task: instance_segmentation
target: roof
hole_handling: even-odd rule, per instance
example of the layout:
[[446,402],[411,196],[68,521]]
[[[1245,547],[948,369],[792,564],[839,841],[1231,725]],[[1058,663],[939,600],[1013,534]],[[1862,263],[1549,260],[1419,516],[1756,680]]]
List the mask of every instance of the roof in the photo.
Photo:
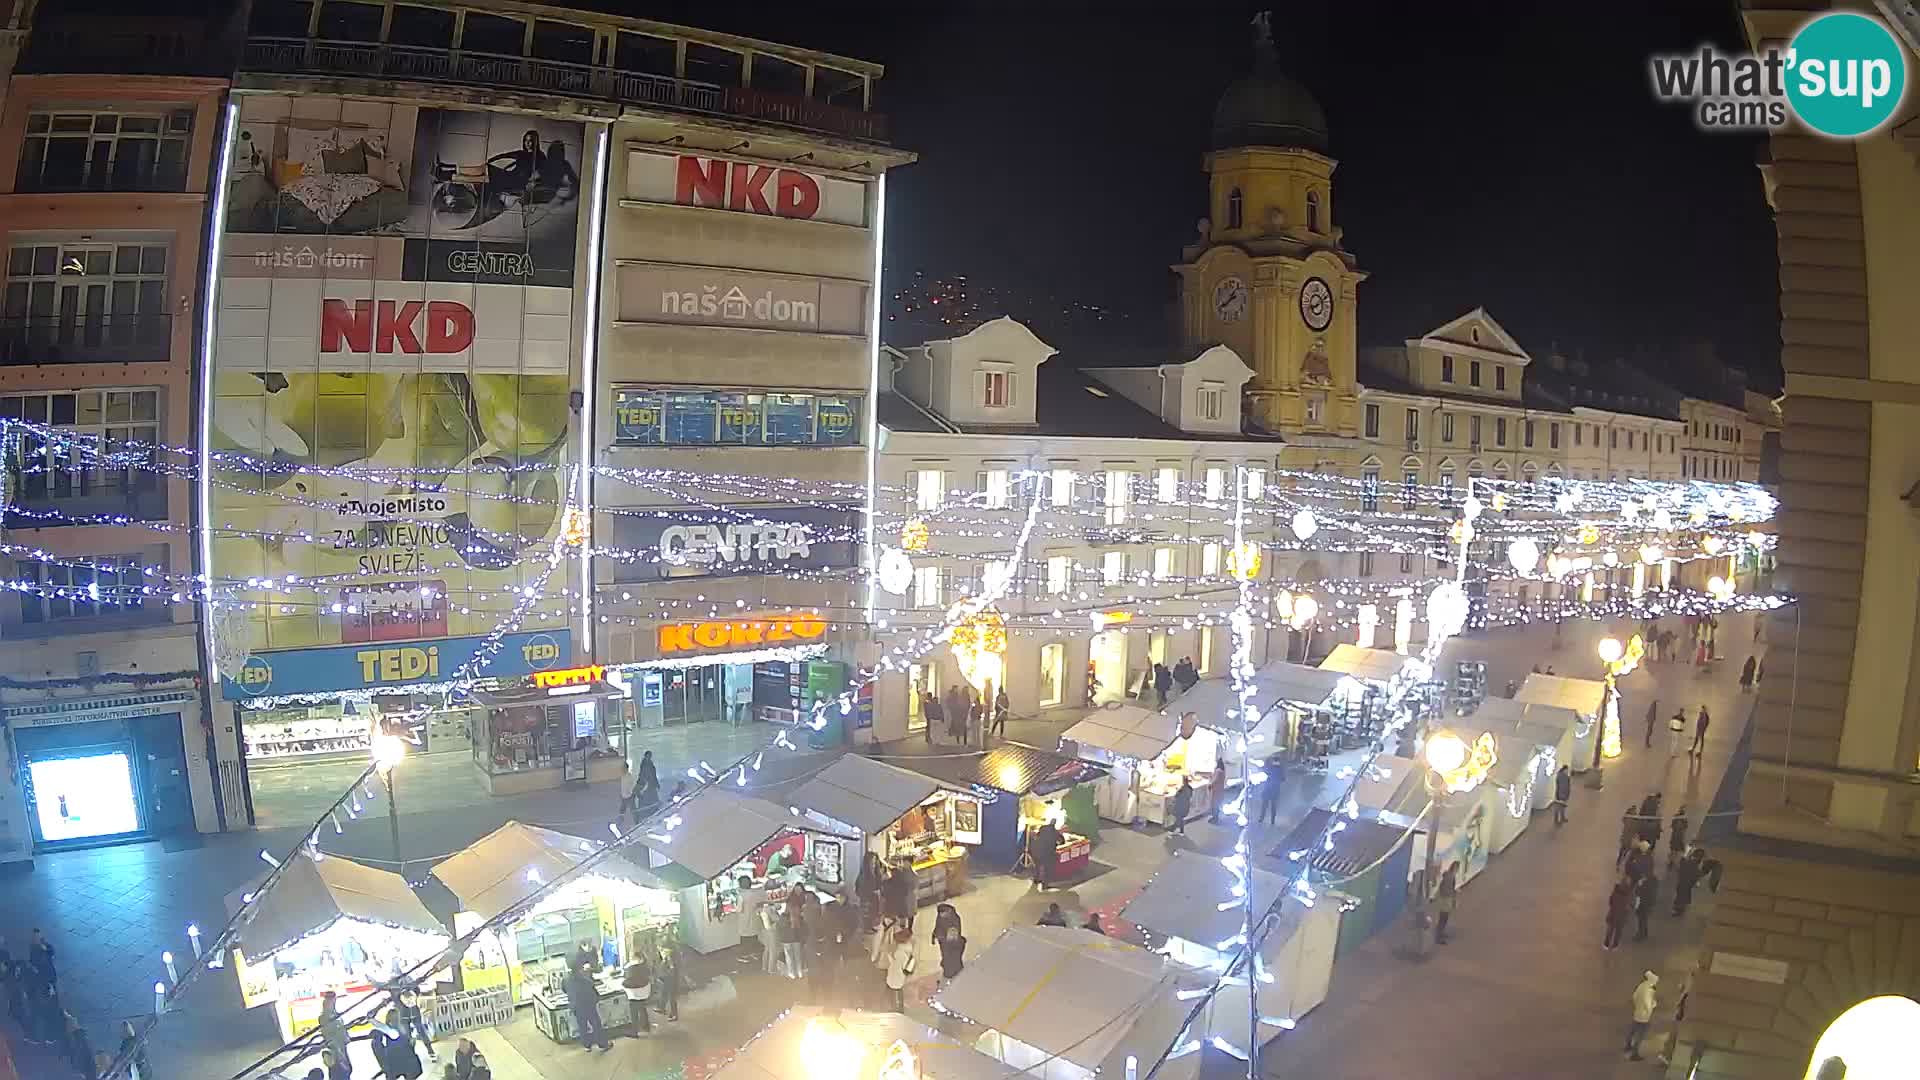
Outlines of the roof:
[[1522,398],[1518,399],[1478,394],[1454,389],[1417,386],[1400,375],[1371,364],[1362,363],[1357,374],[1357,382],[1367,390],[1416,397],[1451,401],[1467,404],[1569,414],[1572,410],[1562,402],[1548,396],[1529,394],[1528,389],[1532,384],[1531,369],[1522,379]]
[[926,776],[857,754],[845,754],[789,795],[790,804],[804,812],[818,812],[833,821],[852,826],[869,835],[882,832],[939,790],[940,785]]
[[1301,860],[1309,862],[1314,869],[1339,879],[1357,876],[1383,860],[1412,833],[1408,828],[1383,823],[1372,817],[1349,818],[1343,828],[1327,836],[1334,814],[1331,809],[1310,809],[1283,842],[1270,851],[1271,858],[1290,861],[1292,851],[1307,850]]
[[1347,674],[1362,679],[1379,682],[1389,681],[1404,668],[1410,658],[1394,651],[1368,648],[1343,643],[1337,646],[1319,665],[1322,670]]
[[817,1031],[822,1024],[848,1036],[867,1049],[854,1070],[834,1073],[834,1080],[879,1080],[895,1042],[906,1044],[918,1065],[920,1080],[1005,1080],[1006,1068],[994,1059],[901,1014],[796,1006],[788,1010],[741,1048],[732,1060],[707,1076],[712,1080],[789,1080],[809,1072],[801,1063],[810,1027]]
[[[263,958],[302,938],[322,930],[343,918],[446,936],[446,929],[425,907],[401,875],[370,867],[336,855],[316,859],[304,850],[290,859],[275,885],[263,895],[241,934],[243,952],[254,961]],[[245,904],[245,898],[266,876],[226,897],[228,908],[237,913]]]
[[650,828],[639,843],[680,865],[704,881],[712,881],[785,830],[840,836],[845,835],[766,800],[738,794],[716,785],[705,789],[673,807],[670,816],[679,818],[679,824],[663,834]]
[[949,757],[907,757],[899,759],[905,768],[953,786],[978,785],[1016,795],[1049,794],[1107,774],[1106,767],[1079,761],[1066,755],[1010,742],[984,754]]
[[[430,875],[441,881],[466,909],[488,920],[531,897],[544,883],[560,877],[600,848],[595,842],[537,826],[510,821],[434,867]],[[602,857],[589,872],[651,888],[675,889],[698,883],[688,875],[674,872],[675,868],[647,869],[619,853]],[[536,878],[529,878],[528,871],[535,871]]]
[[1068,728],[1061,736],[1063,741],[1070,740],[1082,747],[1094,747],[1122,756],[1145,760],[1153,759],[1168,748],[1180,735],[1179,719],[1172,714],[1119,703],[1112,703],[1096,710]]
[[1581,723],[1582,715],[1573,709],[1553,704],[1489,696],[1481,700],[1472,712],[1452,722],[1457,726],[1497,729],[1496,734],[1509,731],[1517,737],[1524,737],[1544,746],[1555,746]]
[[1328,147],[1328,126],[1324,111],[1312,94],[1280,70],[1271,36],[1261,23],[1254,46],[1255,56],[1253,70],[1228,86],[1216,104],[1211,128],[1211,148],[1218,149],[1251,146],[1297,147],[1325,153]]
[[1177,990],[1211,986],[1212,976],[1136,946],[1081,928],[1017,926],[1008,929],[935,997],[936,1006],[1091,1071],[1130,1055],[1145,1063],[1159,1060],[1183,1030],[1192,1005],[1177,998]]
[[[1164,937],[1177,937],[1211,948],[1241,932],[1245,911],[1239,906],[1223,911],[1218,906],[1234,884],[1234,875],[1215,857],[1177,850],[1120,914],[1124,919]],[[1282,897],[1287,882],[1278,874],[1256,868],[1250,870],[1256,922]]]
[[[1252,679],[1252,715],[1247,718],[1251,730],[1260,731],[1263,738],[1271,736],[1270,728],[1277,726],[1277,717],[1273,724],[1267,724],[1267,715],[1284,702],[1316,706],[1328,700],[1339,686],[1352,677],[1344,673],[1319,669],[1284,661],[1276,661],[1260,669]],[[1175,714],[1190,710],[1196,712],[1201,725],[1237,735],[1242,730],[1239,718],[1226,716],[1229,710],[1238,708],[1231,679],[1213,678],[1202,681],[1170,703],[1169,712]]]
[[1375,757],[1356,780],[1352,790],[1352,797],[1361,811],[1390,809],[1400,802],[1409,790],[1420,790],[1424,800],[1424,779],[1421,775],[1422,765],[1414,759],[1382,754]]
[[943,422],[927,411],[923,410],[897,391],[887,390],[877,395],[876,418],[880,426],[892,431],[932,433],[950,433],[957,430],[954,426]]
[[1537,703],[1570,709],[1583,718],[1597,717],[1604,704],[1605,684],[1601,681],[1537,673],[1531,673],[1520,686],[1513,700],[1524,703]]

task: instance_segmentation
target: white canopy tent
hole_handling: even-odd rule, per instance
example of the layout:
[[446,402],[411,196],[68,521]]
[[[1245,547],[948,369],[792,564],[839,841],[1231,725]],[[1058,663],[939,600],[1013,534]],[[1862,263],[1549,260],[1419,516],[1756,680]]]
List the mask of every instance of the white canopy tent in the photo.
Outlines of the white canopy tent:
[[[438,878],[461,903],[463,909],[486,921],[512,908],[598,850],[596,843],[539,826],[509,821],[495,831],[435,866],[430,876]],[[645,868],[617,852],[603,857],[586,873],[646,888],[670,890],[686,884],[679,876]]]
[[1345,643],[1337,645],[1318,667],[1322,670],[1341,673],[1372,682],[1386,683],[1396,676],[1409,661],[1409,657],[1390,650],[1367,648]]
[[[1242,931],[1244,909],[1238,906],[1222,911],[1219,905],[1229,898],[1234,875],[1215,857],[1178,850],[1121,912],[1125,919],[1160,936],[1197,946],[1175,945],[1169,952],[1175,959],[1200,967],[1213,964],[1223,944]],[[1279,899],[1286,883],[1279,875],[1253,867],[1248,875],[1257,918],[1263,917]]]
[[1533,673],[1523,682],[1513,700],[1521,703],[1553,706],[1570,710],[1577,714],[1570,760],[1564,761],[1576,772],[1583,772],[1591,767],[1595,743],[1599,736],[1598,720],[1605,705],[1606,690],[1603,681]]
[[1552,802],[1553,774],[1563,764],[1577,766],[1573,760],[1580,717],[1573,710],[1553,705],[1530,703],[1490,696],[1479,703],[1473,712],[1455,722],[1464,728],[1458,732],[1467,738],[1466,728],[1493,731],[1500,744],[1501,761],[1531,762],[1534,769],[1530,810],[1545,809]]
[[710,1075],[711,1080],[889,1080],[895,1074],[884,1071],[902,1045],[918,1069],[903,1073],[924,1080],[1007,1080],[1006,1070],[998,1061],[900,1014],[796,1006],[782,1015],[750,1041],[732,1060]]
[[[1009,929],[934,998],[936,1008],[986,1028],[974,1045],[1028,1080],[1087,1080],[1096,1075],[1124,1077],[1126,1059],[1133,1056],[1144,1066],[1165,1056],[1180,1041],[1192,1004],[1177,997],[1179,991],[1211,986],[1213,975],[1121,941],[1079,928],[1016,926]],[[1166,1080],[1188,1080],[1197,1068],[1199,1055],[1186,1055],[1158,1072]],[[1204,1030],[1205,1016],[1194,1030]]]
[[1180,723],[1175,711],[1160,712],[1141,707],[1116,703],[1094,711],[1068,728],[1061,736],[1062,741],[1071,741],[1084,750],[1099,750],[1110,756],[1149,760],[1155,758],[1179,737]]
[[[316,859],[305,850],[293,856],[273,888],[261,897],[241,935],[241,949],[250,960],[261,960],[296,941],[319,933],[343,920],[447,937],[446,927],[428,911],[401,875],[370,867],[340,856],[326,856]],[[259,875],[251,886],[230,892],[225,899],[229,909],[237,913],[267,875]]]
[[679,817],[679,824],[667,832],[651,828],[639,842],[656,855],[688,869],[703,880],[712,881],[786,829],[851,839],[851,831],[827,826],[764,799],[737,794],[719,785],[706,789],[669,809],[669,817]]
[[940,784],[926,776],[854,753],[841,756],[830,766],[795,790],[789,798],[792,806],[843,831],[870,835],[883,831],[942,788]]

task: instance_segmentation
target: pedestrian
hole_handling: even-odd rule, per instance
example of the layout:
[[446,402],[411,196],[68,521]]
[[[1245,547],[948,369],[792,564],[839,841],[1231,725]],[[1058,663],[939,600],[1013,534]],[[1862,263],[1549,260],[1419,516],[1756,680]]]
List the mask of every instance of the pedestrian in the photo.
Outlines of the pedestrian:
[[336,992],[329,990],[322,993],[320,1010],[317,1022],[323,1045],[334,1052],[337,1059],[343,1062],[348,1060],[348,1030],[339,1012]]
[[1000,737],[1004,737],[1006,723],[1010,714],[1010,699],[1003,684],[997,691],[994,700],[992,734]]
[[780,911],[776,904],[762,903],[757,912],[758,930],[757,936],[763,952],[762,963],[763,973],[769,975],[778,974],[781,957],[782,921]]
[[1674,872],[1675,882],[1671,914],[1675,917],[1683,916],[1691,902],[1694,890],[1702,874],[1704,855],[1703,849],[1695,848],[1679,861]]
[[788,979],[799,980],[804,978],[804,954],[809,943],[809,926],[800,905],[790,900],[786,909],[786,922],[780,938]]
[[1658,721],[1658,702],[1656,698],[1649,701],[1646,716],[1645,748],[1651,748]]
[[1171,671],[1162,663],[1155,662],[1152,667],[1152,684],[1156,695],[1158,708],[1165,709],[1173,683]]
[[1711,722],[1710,713],[1703,703],[1699,708],[1696,716],[1694,740],[1689,751],[1690,756],[1703,756],[1706,736]]
[[1749,692],[1754,684],[1758,661],[1756,656],[1750,655],[1746,660],[1742,668],[1739,682],[1742,693]]
[[1059,859],[1059,847],[1062,839],[1060,831],[1049,817],[1034,831],[1030,839],[1030,854],[1033,861],[1033,881],[1035,886],[1043,890],[1048,889],[1055,881]]
[[914,917],[917,883],[909,862],[901,860],[888,878],[885,902],[886,909],[895,921],[910,928]]
[[935,920],[929,942],[937,947],[949,931],[963,932],[963,925],[961,917],[956,908],[950,903],[943,902],[937,906]]
[[1218,824],[1225,800],[1227,773],[1225,760],[1217,761],[1209,785],[1210,800],[1209,823]]
[[943,705],[948,725],[948,733],[950,738],[956,725],[964,719],[968,705],[967,696],[957,684],[951,684],[946,693]]
[[1432,903],[1437,919],[1435,926],[1435,940],[1437,944],[1448,944],[1447,933],[1450,919],[1457,905],[1459,862],[1449,864],[1439,879]]
[[46,984],[57,988],[58,983],[54,947],[48,942],[39,928],[34,928],[31,932],[30,943],[27,956],[27,962],[41,977]]
[[424,1068],[413,1048],[411,1039],[401,1031],[397,1009],[389,1008],[380,1022],[374,1025],[370,1043],[373,1056],[387,1080],[418,1080],[423,1074]]
[[1623,874],[1615,883],[1608,897],[1605,919],[1605,934],[1602,945],[1607,951],[1617,948],[1625,924],[1633,905],[1633,885],[1631,879]]
[[1635,887],[1634,900],[1634,914],[1636,925],[1635,942],[1646,941],[1648,934],[1648,921],[1658,902],[1659,878],[1650,871],[1638,880]]
[[892,992],[895,1012],[904,1013],[904,992],[906,984],[915,967],[915,956],[911,931],[903,927],[895,931],[893,948],[888,956],[886,984]]
[[1669,759],[1679,756],[1685,744],[1687,721],[1683,710],[1678,710],[1669,718],[1668,725],[1670,737]]
[[1670,868],[1678,862],[1686,850],[1686,844],[1690,828],[1687,808],[1683,805],[1674,815],[1669,831],[1669,859],[1668,864]]
[[934,741],[934,730],[945,723],[944,705],[940,698],[928,691],[922,694],[922,705],[921,710],[924,723],[923,732],[926,743],[930,746]]
[[397,1011],[401,1024],[401,1034],[410,1041],[417,1039],[425,1049],[428,1061],[437,1061],[433,1045],[431,1029],[419,1004],[416,990],[410,986],[400,990],[397,996]]
[[1556,826],[1565,824],[1568,819],[1568,809],[1572,787],[1570,767],[1562,764],[1554,775],[1554,798],[1553,805],[1554,819]]
[[599,993],[589,968],[582,964],[575,964],[563,982],[563,991],[579,1035],[581,1047],[604,1051],[612,1049],[604,1031],[598,1008]]
[[1107,932],[1102,923],[1098,912],[1089,912],[1082,925],[1083,929],[1105,936]]
[[1050,903],[1047,909],[1035,924],[1041,926],[1050,926],[1066,928],[1068,924],[1064,912],[1058,902]]
[[1642,980],[1633,992],[1631,1000],[1633,1021],[1630,1026],[1624,1048],[1630,1060],[1637,1061],[1643,1060],[1640,1051],[1641,1042],[1647,1031],[1657,1008],[1656,988],[1660,978],[1654,971],[1646,970]]
[[1627,858],[1625,872],[1629,879],[1635,882],[1652,871],[1653,858],[1650,845],[1645,838],[1636,838],[1632,850]]
[[1640,826],[1636,807],[1630,803],[1623,814],[1616,864],[1617,869],[1623,868],[1628,857],[1632,852],[1634,844],[1640,838]]
[[[321,1051],[321,1059],[325,1080],[352,1080],[350,1063],[343,1057],[337,1055],[330,1047]],[[456,1080],[472,1080],[471,1070],[462,1074],[456,1064]],[[149,1080],[143,1070],[142,1071],[142,1080]]]
[[474,1068],[474,1060],[478,1053],[477,1047],[470,1039],[462,1038],[457,1041],[453,1063],[456,1080],[469,1080]]
[[473,1070],[467,1080],[493,1080],[493,1075],[483,1054],[476,1052],[473,1058]]
[[861,869],[856,879],[855,890],[861,904],[862,928],[869,931],[877,926],[880,915],[880,896],[885,878],[885,870],[876,851],[867,851],[863,859]]
[[1286,761],[1284,752],[1277,752],[1267,757],[1263,767],[1267,777],[1260,784],[1261,797],[1260,801],[1259,820],[1261,824],[1276,824],[1279,797],[1285,776]]
[[[652,994],[652,968],[643,949],[638,949],[622,974],[622,990],[627,1003],[628,1019],[634,1037],[653,1034],[649,1004]],[[471,1046],[462,1039],[463,1044]]]
[[963,745],[971,745],[975,731],[981,733],[983,744],[986,725],[986,703],[978,690],[970,690],[968,707],[958,735],[958,741]]
[[650,814],[658,807],[660,800],[660,783],[652,750],[646,750],[636,771],[635,787],[634,814],[636,821]]
[[616,820],[624,824],[633,811],[634,806],[637,775],[624,758],[620,763],[619,798]]
[[676,944],[669,940],[662,943],[656,955],[654,984],[656,1001],[655,1009],[663,1014],[667,1020],[677,1022],[680,1018],[678,999],[680,988],[680,973]]
[[933,944],[939,949],[942,979],[948,981],[960,974],[964,966],[964,952],[967,940],[964,935],[962,923],[957,911],[947,904],[942,904],[940,913],[936,920]]
[[94,1080],[94,1052],[85,1029],[69,1011],[62,1015],[64,1026],[63,1049],[69,1063],[84,1080]]
[[[148,1057],[145,1046],[140,1043],[137,1031],[131,1021],[123,1021],[121,1027],[121,1038],[117,1052],[118,1056],[128,1060],[132,1067],[131,1077],[135,1080],[155,1080]],[[327,1080],[335,1080],[331,1076]]]
[[1171,811],[1171,819],[1166,827],[1168,832],[1184,835],[1186,822],[1192,799],[1191,779],[1183,773],[1179,780],[1179,784],[1172,798]]
[[48,984],[42,979],[38,983],[32,1008],[34,1023],[29,1030],[34,1041],[47,1046],[59,1046],[64,1036],[64,1019],[65,1011],[62,1007],[57,988]]

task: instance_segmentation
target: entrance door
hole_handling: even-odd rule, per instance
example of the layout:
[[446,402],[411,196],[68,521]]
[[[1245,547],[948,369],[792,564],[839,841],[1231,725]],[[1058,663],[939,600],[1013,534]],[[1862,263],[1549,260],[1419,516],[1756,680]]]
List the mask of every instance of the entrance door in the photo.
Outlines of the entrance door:
[[134,752],[130,743],[120,742],[29,753],[26,759],[28,808],[36,840],[40,845],[64,845],[101,841],[141,833],[143,826],[136,784]]
[[146,831],[155,836],[194,831],[195,825],[188,767],[184,752],[180,714],[136,718],[130,722],[137,752],[136,768],[139,776],[144,778],[143,818]]
[[1089,688],[1091,703],[1097,706],[1124,699],[1126,695],[1127,661],[1126,633],[1122,630],[1109,630],[1095,635],[1091,644],[1089,665],[1093,683]]

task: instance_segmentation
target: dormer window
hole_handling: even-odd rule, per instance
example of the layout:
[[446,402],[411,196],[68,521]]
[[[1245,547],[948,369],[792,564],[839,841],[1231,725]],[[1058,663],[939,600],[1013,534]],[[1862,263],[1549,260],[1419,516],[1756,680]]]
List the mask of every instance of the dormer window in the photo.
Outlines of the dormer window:
[[1227,201],[1227,211],[1226,216],[1228,229],[1235,230],[1243,228],[1244,212],[1244,201],[1240,189],[1235,188],[1230,191]]
[[981,404],[987,408],[1006,408],[1011,406],[1013,397],[1012,391],[1013,373],[1005,370],[990,370],[982,373],[982,383]]
[[1494,366],[1496,390],[1505,391],[1507,388],[1507,370],[1505,366],[1501,365]]
[[1306,219],[1308,232],[1317,233],[1322,232],[1321,219],[1321,205],[1320,198],[1317,192],[1309,191],[1306,197]]
[[1222,418],[1224,410],[1224,383],[1201,383],[1197,391],[1196,411],[1199,419],[1209,421],[1218,421]]
[[1441,360],[1440,378],[1443,383],[1453,383],[1455,379],[1455,367],[1454,358],[1449,355],[1442,355]]
[[1476,327],[1470,328],[1470,342],[1474,344],[1478,344],[1480,340],[1480,330]]

